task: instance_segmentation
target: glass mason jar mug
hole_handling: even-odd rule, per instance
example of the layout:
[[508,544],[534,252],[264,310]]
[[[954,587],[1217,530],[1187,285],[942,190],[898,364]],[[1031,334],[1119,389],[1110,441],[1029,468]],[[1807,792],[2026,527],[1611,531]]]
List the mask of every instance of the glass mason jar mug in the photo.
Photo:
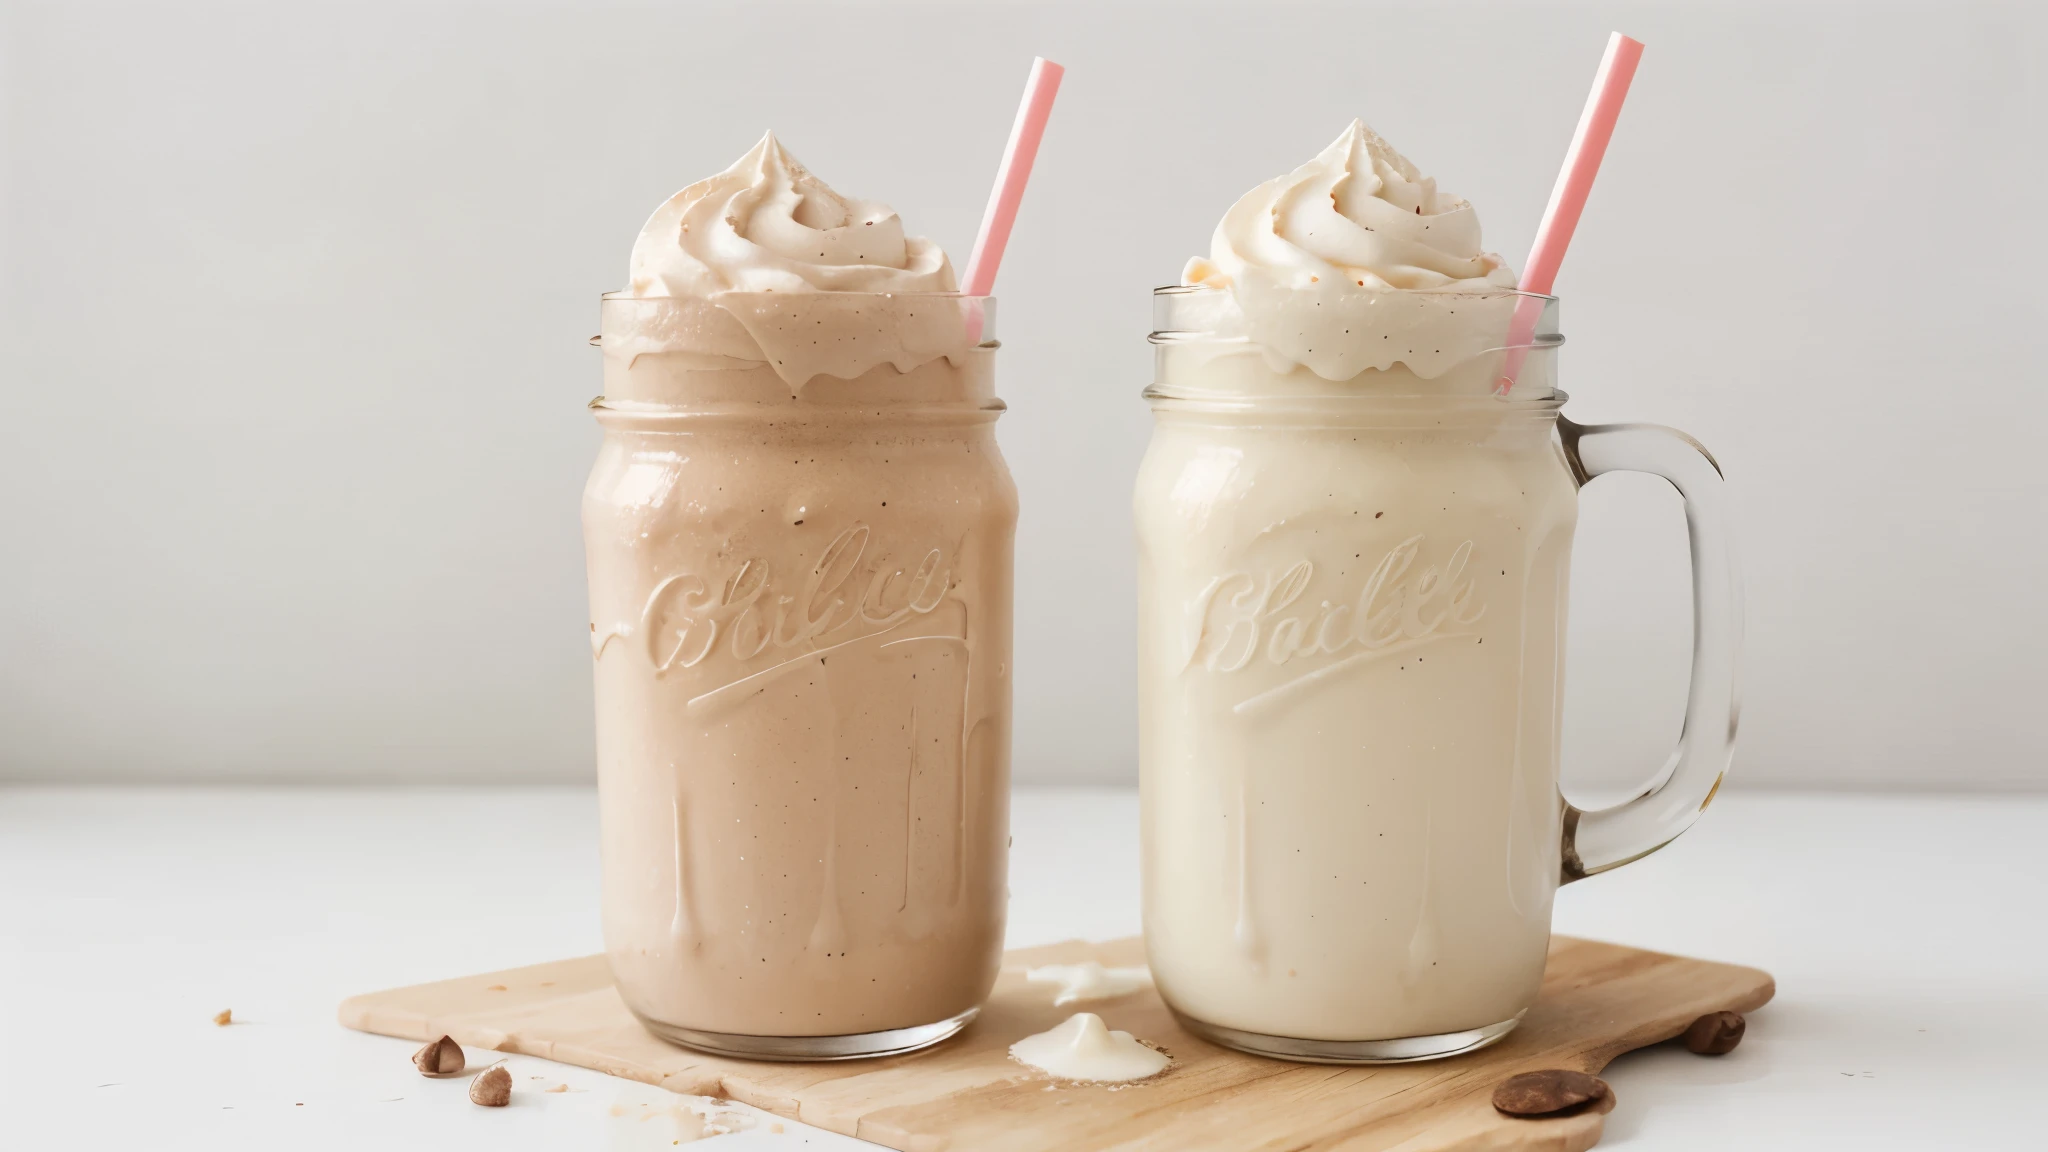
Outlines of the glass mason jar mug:
[[[718,301],[607,297],[602,308],[606,393],[591,404],[605,435],[583,497],[595,676],[605,945],[621,998],[654,1034],[694,1048],[751,1058],[817,1060],[905,1052],[949,1037],[975,1015],[1000,966],[1006,884],[1014,486],[995,443],[992,301],[952,296],[733,294]],[[813,345],[864,348],[843,377],[812,373]]]
[[[1189,1030],[1229,1047],[1287,1059],[1349,1064],[1431,1059],[1481,1047],[1509,1033],[1534,1001],[1543,975],[1555,887],[1644,856],[1682,832],[1706,805],[1729,763],[1740,602],[1716,464],[1690,437],[1652,426],[1579,427],[1559,415],[1554,299],[1511,293],[1456,297],[1473,351],[1426,381],[1399,363],[1336,382],[1271,357],[1233,329],[1219,291],[1170,287],[1156,294],[1154,434],[1138,478],[1141,800],[1145,941],[1158,990]],[[1684,735],[1657,785],[1621,807],[1582,813],[1560,797],[1558,759],[1568,571],[1579,486],[1616,469],[1659,474],[1682,492],[1692,543],[1696,636]],[[1517,307],[1542,314],[1525,346],[1507,349],[1508,317]],[[1386,338],[1364,314],[1360,339]],[[1504,372],[1517,382],[1506,396],[1494,392]]]

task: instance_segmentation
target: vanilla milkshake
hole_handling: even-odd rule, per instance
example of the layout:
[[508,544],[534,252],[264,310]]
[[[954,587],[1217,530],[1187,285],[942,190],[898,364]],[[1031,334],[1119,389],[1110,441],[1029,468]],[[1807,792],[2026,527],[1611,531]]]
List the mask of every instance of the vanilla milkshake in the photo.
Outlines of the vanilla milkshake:
[[760,1058],[825,1059],[909,1050],[947,1037],[972,1017],[997,975],[1005,912],[1014,487],[994,441],[993,302],[958,297],[948,258],[883,205],[838,196],[768,136],[728,171],[689,187],[654,212],[634,248],[629,289],[605,297],[601,318],[605,395],[591,404],[606,435],[583,499],[596,682],[606,949],[622,998],[654,1033],[697,1048]]
[[[1218,226],[1210,252],[1156,298],[1155,433],[1138,478],[1141,785],[1146,942],[1159,992],[1192,1029],[1228,1045],[1295,1059],[1368,1062],[1448,1055],[1504,1036],[1533,1002],[1542,977],[1568,807],[1557,788],[1565,609],[1579,479],[1559,429],[1552,302],[1515,293],[1513,273],[1482,247],[1475,214],[1358,122],[1310,163],[1243,196]],[[1517,306],[1543,308],[1534,336],[1508,368],[1507,337]]]

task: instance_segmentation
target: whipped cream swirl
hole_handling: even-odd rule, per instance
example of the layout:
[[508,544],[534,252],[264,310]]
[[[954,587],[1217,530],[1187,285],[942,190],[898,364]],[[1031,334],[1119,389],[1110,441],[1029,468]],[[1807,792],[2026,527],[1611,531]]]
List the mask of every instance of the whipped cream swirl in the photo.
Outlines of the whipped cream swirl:
[[1210,256],[1189,261],[1183,282],[1228,292],[1218,334],[1244,337],[1258,346],[1276,372],[1303,365],[1328,380],[1349,380],[1361,372],[1404,364],[1416,375],[1430,380],[1502,342],[1517,278],[1499,256],[1482,250],[1479,222],[1469,202],[1445,192],[1367,126],[1356,119],[1328,148],[1292,172],[1261,184],[1236,201],[1214,232]]
[[1516,278],[1498,255],[1482,251],[1478,218],[1468,201],[1437,190],[1436,183],[1358,119],[1342,135],[1307,164],[1258,186],[1237,201],[1214,232],[1211,258],[1189,261],[1185,282],[1227,288],[1248,269],[1256,268],[1298,288],[1331,279],[1369,290],[1412,289],[1486,290],[1515,288]]
[[925,238],[906,235],[901,218],[884,204],[838,195],[788,153],[770,132],[731,168],[681,190],[647,220],[632,250],[629,289],[612,295],[602,339],[606,353],[630,369],[642,355],[659,354],[674,371],[772,369],[795,394],[820,375],[852,380],[886,364],[906,374],[943,357],[957,364],[986,329],[968,326],[968,310],[981,307],[958,298],[954,271],[943,250]]
[[906,235],[901,218],[885,204],[841,196],[809,172],[770,132],[734,165],[719,174],[690,185],[660,206],[644,225],[631,254],[630,295],[642,297],[712,297],[723,292],[810,292],[943,293],[956,291],[955,274],[943,250],[927,239]]

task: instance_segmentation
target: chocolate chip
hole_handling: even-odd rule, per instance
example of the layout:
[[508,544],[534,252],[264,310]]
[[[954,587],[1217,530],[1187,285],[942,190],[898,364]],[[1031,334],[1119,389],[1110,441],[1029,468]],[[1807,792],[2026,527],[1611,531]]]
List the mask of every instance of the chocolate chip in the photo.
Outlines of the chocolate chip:
[[1683,1042],[1690,1051],[1704,1055],[1721,1055],[1732,1051],[1740,1042],[1746,1030],[1746,1022],[1741,1014],[1729,1010],[1702,1015],[1688,1027],[1683,1035]]
[[493,1066],[475,1078],[469,1089],[469,1097],[474,1104],[487,1107],[503,1107],[509,1104],[511,1092],[511,1078],[508,1071],[502,1066]]
[[413,1057],[413,1061],[423,1075],[431,1077],[447,1077],[457,1075],[463,1071],[466,1063],[465,1055],[460,1046],[446,1034],[420,1049]]
[[1614,1107],[1613,1092],[1603,1080],[1585,1073],[1566,1069],[1547,1069],[1513,1076],[1503,1081],[1493,1091],[1492,1102],[1495,1109],[1507,1115],[1522,1117],[1540,1117],[1561,1115],[1590,1110],[1605,1113]]

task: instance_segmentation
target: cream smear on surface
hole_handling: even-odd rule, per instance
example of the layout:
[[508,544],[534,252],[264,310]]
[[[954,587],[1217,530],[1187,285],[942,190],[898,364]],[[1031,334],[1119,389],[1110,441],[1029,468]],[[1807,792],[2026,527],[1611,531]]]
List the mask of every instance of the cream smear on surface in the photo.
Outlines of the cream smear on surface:
[[1053,1005],[1060,1006],[1076,1002],[1112,999],[1127,995],[1151,984],[1150,972],[1145,966],[1108,968],[1095,961],[1087,961],[1079,964],[1032,967],[1026,973],[1027,982],[1034,985],[1048,985],[1056,988]]

